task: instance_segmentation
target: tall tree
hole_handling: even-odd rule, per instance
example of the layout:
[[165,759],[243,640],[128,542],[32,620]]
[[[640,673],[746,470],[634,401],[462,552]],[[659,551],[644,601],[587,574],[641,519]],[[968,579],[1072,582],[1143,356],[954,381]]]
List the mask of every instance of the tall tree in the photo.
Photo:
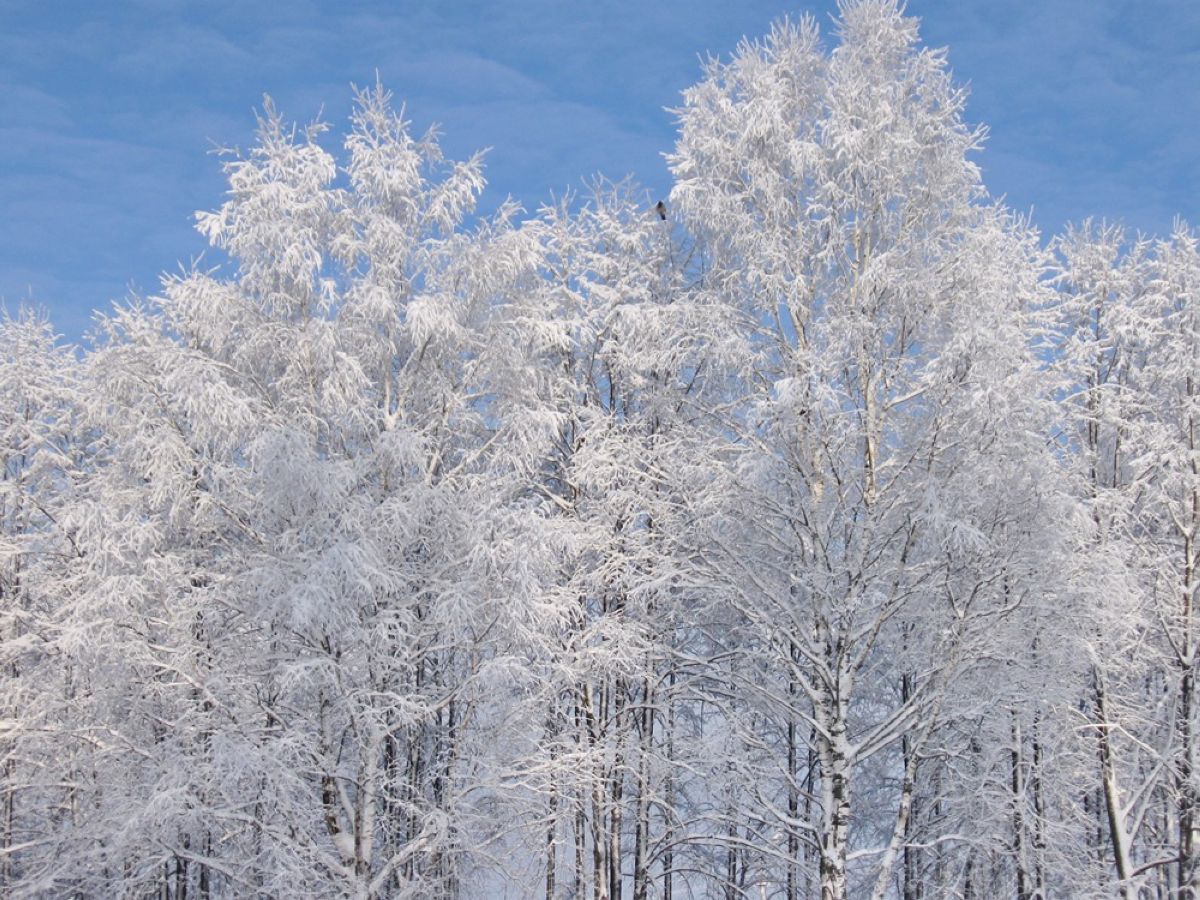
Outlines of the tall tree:
[[[775,852],[814,847],[821,897],[835,900],[863,892],[885,897],[907,831],[920,763],[930,737],[948,714],[955,683],[989,652],[995,625],[1045,589],[1057,466],[1039,433],[1047,418],[1026,333],[1027,311],[1039,300],[1042,259],[1033,233],[986,199],[969,156],[981,137],[961,121],[963,94],[953,87],[941,53],[919,48],[915,25],[893,1],[843,3],[836,49],[826,54],[811,20],[776,26],[762,43],[744,43],[730,63],[711,63],[701,84],[685,93],[672,204],[703,239],[711,257],[705,286],[739,311],[744,342],[740,399],[725,420],[736,451],[711,479],[722,506],[698,551],[700,580],[718,584],[734,617],[747,625],[736,687],[755,700],[746,732],[781,736],[763,748],[758,798],[789,838]],[[869,814],[885,796],[893,812],[890,821]],[[812,818],[796,816],[800,797],[811,801]]]

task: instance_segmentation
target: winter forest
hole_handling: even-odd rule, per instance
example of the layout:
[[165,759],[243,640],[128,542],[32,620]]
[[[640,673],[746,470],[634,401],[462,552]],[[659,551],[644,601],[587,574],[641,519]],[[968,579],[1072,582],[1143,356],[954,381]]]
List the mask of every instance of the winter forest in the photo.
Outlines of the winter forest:
[[1050,239],[987,195],[976,163],[985,131],[967,124],[964,93],[894,0],[847,0],[834,27],[786,20],[706,70],[680,100],[666,206],[628,182],[596,181],[591,195],[478,217],[483,159],[445,160],[433,133],[417,136],[383,87],[361,91],[343,137],[291,124],[266,103],[252,150],[225,158],[228,191],[216,210],[196,216],[214,255],[163,279],[160,292],[100,314],[85,348],[63,346],[44,317],[24,310],[0,321],[0,895],[13,898],[536,898],[540,900],[886,900],[1200,897],[1197,649],[1200,626],[1200,238],[1185,226],[1153,240],[1089,221]]

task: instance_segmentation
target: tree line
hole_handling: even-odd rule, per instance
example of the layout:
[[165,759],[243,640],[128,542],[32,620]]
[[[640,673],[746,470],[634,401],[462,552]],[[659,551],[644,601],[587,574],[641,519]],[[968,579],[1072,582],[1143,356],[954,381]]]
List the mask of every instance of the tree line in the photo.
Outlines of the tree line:
[[475,217],[483,160],[445,160],[434,134],[415,135],[382,87],[361,91],[341,149],[265,106],[253,149],[227,159],[228,194],[197,226],[228,263],[164,277],[160,292],[101,314],[85,349],[62,346],[47,320],[26,310],[0,322],[0,886],[5,897],[542,898],[546,900],[1200,898],[1196,658],[1200,627],[1200,245],[1186,225],[1156,240],[1090,221],[1050,241],[987,194],[973,157],[982,145],[940,51],[925,49],[896,0],[847,0],[829,46],[810,19],[783,23],[706,70],[683,97],[665,208],[631,184],[597,181],[589,197]]

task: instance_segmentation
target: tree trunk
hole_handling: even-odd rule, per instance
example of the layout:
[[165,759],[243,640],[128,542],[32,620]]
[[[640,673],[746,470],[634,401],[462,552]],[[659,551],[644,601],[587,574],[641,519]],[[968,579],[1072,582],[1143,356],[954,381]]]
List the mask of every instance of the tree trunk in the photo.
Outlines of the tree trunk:
[[[575,844],[573,889],[572,896],[581,900],[584,896],[586,841],[587,843],[585,810],[586,800],[583,794],[583,788],[579,787],[575,793],[575,809],[574,832]],[[574,730],[577,752],[581,750],[584,742],[583,717],[581,710],[582,687],[577,686],[574,699]]]
[[[798,900],[798,864],[799,842],[795,824],[799,814],[799,793],[796,782],[798,771],[797,723],[794,715],[789,712],[787,727],[787,808],[788,814],[786,851],[787,855],[786,885],[785,900]],[[790,677],[788,684],[788,709],[793,709],[798,693],[798,687],[794,677]],[[797,661],[797,651],[793,642],[791,653],[793,666]]]
[[1010,785],[1012,810],[1013,844],[1013,857],[1015,866],[1016,888],[1017,900],[1030,900],[1025,833],[1025,796],[1021,755],[1022,739],[1017,713],[1014,709],[1011,713]]
[[674,775],[675,741],[674,689],[676,681],[676,675],[673,667],[668,678],[669,691],[667,701],[666,769],[664,786],[663,837],[665,844],[662,860],[663,900],[673,900],[673,870],[674,856],[673,851],[675,787]]
[[1118,889],[1122,898],[1130,899],[1129,879],[1132,872],[1125,826],[1121,809],[1111,749],[1107,708],[1102,676],[1098,669],[1093,667],[1093,683],[1097,718],[1098,750],[1105,805],[1110,835],[1114,864],[1120,884]]
[[818,742],[822,780],[822,825],[820,866],[821,900],[848,900],[847,859],[850,817],[850,780],[851,764],[847,734],[847,701],[840,695],[827,690],[822,709],[818,709],[818,721],[828,736],[818,735]]
[[[633,900],[648,900],[649,884],[650,798],[651,757],[655,719],[651,703],[654,699],[651,674],[643,678],[642,697],[642,707],[640,717],[640,745],[638,765],[633,882]],[[647,672],[653,672],[648,661]]]
[[559,736],[557,725],[558,718],[553,701],[544,728],[545,739],[549,743],[550,779],[548,806],[548,824],[546,833],[545,864],[546,869],[545,886],[545,900],[554,900],[556,885],[557,861],[557,842],[559,803],[559,783],[556,763],[558,756],[557,740]]

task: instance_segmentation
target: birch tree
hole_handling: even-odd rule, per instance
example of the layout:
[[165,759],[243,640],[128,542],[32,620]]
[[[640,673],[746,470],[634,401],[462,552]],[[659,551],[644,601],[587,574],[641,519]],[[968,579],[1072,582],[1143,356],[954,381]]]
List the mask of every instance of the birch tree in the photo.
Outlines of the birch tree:
[[[672,199],[711,254],[705,284],[740,311],[745,347],[742,400],[727,426],[738,442],[733,465],[712,477],[721,497],[699,572],[721,584],[732,610],[752,633],[743,685],[764,719],[783,720],[788,745],[773,748],[769,782],[786,801],[771,811],[780,826],[814,851],[821,896],[832,900],[863,892],[885,897],[905,834],[922,752],[946,714],[954,682],[988,651],[987,632],[1045,587],[1042,582],[1055,464],[1038,433],[1045,416],[1025,327],[1025,313],[1038,299],[1042,258],[1028,229],[986,199],[970,154],[982,136],[961,121],[963,94],[953,87],[941,53],[918,47],[915,25],[891,2],[843,3],[836,49],[825,53],[813,22],[778,25],[763,42],[743,44],[730,63],[711,63],[701,84],[685,93]],[[892,753],[891,824],[866,817],[854,796],[881,797],[866,775]],[[797,745],[811,751],[815,779],[797,768]],[[795,815],[801,797],[811,801],[811,820]]]

